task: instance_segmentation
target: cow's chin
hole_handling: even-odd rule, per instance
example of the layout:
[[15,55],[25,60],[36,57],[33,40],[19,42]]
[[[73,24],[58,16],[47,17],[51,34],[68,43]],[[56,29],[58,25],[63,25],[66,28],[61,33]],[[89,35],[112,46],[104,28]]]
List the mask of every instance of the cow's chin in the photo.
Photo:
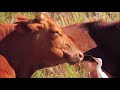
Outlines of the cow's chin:
[[68,63],[72,65],[80,62],[80,60],[78,58],[74,57],[70,58],[67,58]]

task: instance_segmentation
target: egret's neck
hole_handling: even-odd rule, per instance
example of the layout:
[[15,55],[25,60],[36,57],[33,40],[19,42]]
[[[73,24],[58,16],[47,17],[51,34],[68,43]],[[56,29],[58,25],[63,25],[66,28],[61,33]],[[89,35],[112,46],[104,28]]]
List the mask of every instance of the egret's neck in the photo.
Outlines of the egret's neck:
[[100,70],[101,70],[102,65],[102,61],[100,61],[102,60],[98,61],[97,69]]
[[97,71],[100,72],[102,71],[102,69],[98,67],[97,66]]

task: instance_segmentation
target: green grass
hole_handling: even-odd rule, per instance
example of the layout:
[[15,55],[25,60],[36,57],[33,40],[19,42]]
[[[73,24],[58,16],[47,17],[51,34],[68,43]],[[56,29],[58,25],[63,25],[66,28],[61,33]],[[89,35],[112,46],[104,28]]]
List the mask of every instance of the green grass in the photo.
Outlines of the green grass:
[[[55,19],[58,24],[63,27],[63,26],[70,25],[76,23],[91,21],[97,20],[101,20],[101,19],[105,21],[120,21],[120,12],[47,12],[51,17]],[[60,65],[53,67],[52,67],[53,70],[50,69],[52,68],[44,68],[45,69],[38,70],[30,77],[35,78],[86,78],[88,74],[89,69],[88,69],[86,64],[82,63],[81,63],[79,68],[81,69],[76,69],[76,67],[72,65],[66,64]],[[34,18],[34,13],[36,12],[0,12],[0,23],[13,23],[15,20],[15,16],[19,14],[26,16],[30,18]]]
[[[74,65],[70,65],[66,63],[67,64],[58,65],[53,67],[48,68],[44,68],[40,70],[38,70],[30,77],[35,78],[86,78],[87,76],[87,71],[88,71],[86,67],[77,67],[79,68],[83,68],[81,69],[77,69]],[[52,71],[51,69],[52,68]]]

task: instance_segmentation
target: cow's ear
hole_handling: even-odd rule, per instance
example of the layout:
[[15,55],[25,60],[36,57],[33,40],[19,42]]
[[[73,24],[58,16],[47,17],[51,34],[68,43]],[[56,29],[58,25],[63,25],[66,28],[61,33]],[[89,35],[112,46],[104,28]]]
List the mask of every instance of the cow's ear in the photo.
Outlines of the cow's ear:
[[15,23],[24,22],[29,22],[27,21],[31,20],[26,17],[22,15],[16,15],[15,19]]

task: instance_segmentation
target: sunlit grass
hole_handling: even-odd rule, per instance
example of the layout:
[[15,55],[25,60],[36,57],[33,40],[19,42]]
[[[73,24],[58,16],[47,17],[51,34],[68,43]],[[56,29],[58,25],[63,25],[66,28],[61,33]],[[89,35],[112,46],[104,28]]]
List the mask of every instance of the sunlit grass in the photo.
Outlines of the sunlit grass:
[[[87,68],[86,68],[82,66],[82,67],[77,67],[73,65],[70,65],[66,63],[66,64],[59,65],[52,67],[48,68],[44,68],[40,70],[38,70],[30,77],[35,78],[86,78],[87,76],[87,70],[88,72]],[[79,68],[78,70],[77,68],[78,68]],[[82,68],[81,70],[80,68]]]

